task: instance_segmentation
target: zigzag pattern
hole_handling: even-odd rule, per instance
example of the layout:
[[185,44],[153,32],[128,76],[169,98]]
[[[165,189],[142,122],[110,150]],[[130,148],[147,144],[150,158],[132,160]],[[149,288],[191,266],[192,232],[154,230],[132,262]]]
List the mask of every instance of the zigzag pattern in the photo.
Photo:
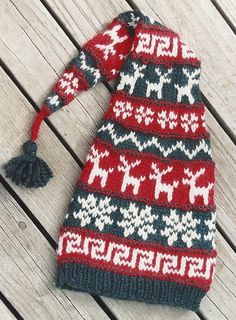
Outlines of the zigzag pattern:
[[129,133],[123,135],[118,133],[116,129],[114,123],[109,122],[103,125],[99,128],[98,132],[107,132],[115,146],[120,146],[126,148],[125,142],[130,142],[139,152],[146,151],[150,147],[154,147],[163,157],[167,157],[176,151],[181,151],[187,158],[191,160],[195,158],[201,151],[211,158],[211,147],[207,144],[205,139],[200,139],[199,143],[195,143],[195,147],[192,151],[188,148],[183,140],[176,141],[171,147],[164,146],[164,143],[161,143],[159,138],[154,136],[150,136],[152,137],[146,141],[142,141],[138,136],[139,134],[133,131],[129,131]]

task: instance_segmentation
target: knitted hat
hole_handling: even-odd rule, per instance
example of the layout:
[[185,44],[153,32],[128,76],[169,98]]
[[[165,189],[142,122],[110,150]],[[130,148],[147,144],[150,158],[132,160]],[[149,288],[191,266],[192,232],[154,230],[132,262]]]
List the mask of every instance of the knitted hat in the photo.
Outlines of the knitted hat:
[[46,185],[52,173],[46,163],[35,155],[39,128],[43,119],[72,101],[78,92],[89,89],[102,80],[118,79],[117,85],[86,159],[85,165],[80,175],[60,233],[57,254],[57,274],[56,285],[61,288],[73,289],[116,298],[173,305],[195,310],[199,307],[201,300],[209,289],[214,275],[216,259],[215,238],[215,204],[214,200],[215,164],[211,155],[210,135],[205,124],[205,107],[202,101],[199,85],[200,71],[200,61],[179,35],[139,11],[129,11],[121,14],[108,25],[106,30],[89,40],[68,66],[45,101],[32,126],[31,139],[23,145],[24,155],[13,159],[5,165],[6,173],[13,181],[26,187],[38,187]]

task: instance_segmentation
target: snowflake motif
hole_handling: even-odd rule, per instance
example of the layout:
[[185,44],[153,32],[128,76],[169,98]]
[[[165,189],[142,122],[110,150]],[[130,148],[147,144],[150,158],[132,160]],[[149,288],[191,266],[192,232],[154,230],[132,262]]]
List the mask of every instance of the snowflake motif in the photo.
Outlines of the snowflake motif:
[[176,121],[178,116],[172,111],[169,112],[167,116],[167,111],[162,110],[164,111],[160,112],[158,112],[158,117],[157,121],[159,125],[160,123],[161,128],[164,129],[168,126],[171,130],[172,129],[177,126],[177,121]]
[[132,114],[133,107],[132,107],[130,102],[128,102],[116,101],[115,105],[113,109],[116,116],[117,117],[122,117],[122,119],[125,119],[131,116]]
[[57,95],[52,96],[54,95],[50,96],[47,98],[48,103],[52,106],[56,106],[57,107],[59,105],[60,101],[59,100],[59,96]]
[[94,195],[90,194],[85,198],[78,196],[78,202],[81,206],[81,207],[78,212],[73,212],[73,215],[75,219],[80,219],[81,221],[80,225],[83,227],[86,225],[90,224],[93,218],[95,221],[95,226],[101,231],[103,230],[105,225],[110,225],[114,222],[113,221],[110,217],[110,216],[113,212],[117,210],[117,206],[110,205],[111,198],[107,197],[106,198],[97,200],[97,199]]
[[76,89],[78,89],[78,78],[73,78],[74,75],[72,71],[71,73],[64,73],[63,78],[59,80],[60,84],[60,88],[64,89],[64,93],[68,95],[70,94],[74,95]]
[[171,246],[177,241],[179,236],[181,238],[183,242],[185,242],[188,248],[192,247],[193,242],[194,238],[199,240],[201,238],[201,234],[197,233],[196,230],[196,226],[200,223],[200,219],[193,219],[193,216],[191,211],[186,212],[185,214],[181,215],[176,214],[176,210],[171,209],[170,214],[171,215],[166,215],[162,217],[162,219],[166,224],[165,228],[161,230],[161,235],[167,237],[167,242],[169,246]]
[[128,25],[131,27],[135,28],[136,27],[138,22],[140,19],[140,17],[134,17],[136,16],[132,13],[130,13],[130,17],[131,21],[128,22]]
[[154,112],[149,108],[145,108],[144,106],[140,106],[136,111],[135,117],[137,121],[139,124],[144,120],[145,125],[149,125],[149,123],[153,122],[153,117],[150,117],[154,115]]
[[197,121],[198,121],[198,117],[195,113],[191,113],[189,114],[185,113],[182,117],[181,115],[181,122],[182,120],[181,127],[186,131],[184,132],[188,132],[191,128],[192,132],[195,132],[199,125]]
[[123,220],[117,222],[117,225],[123,228],[124,230],[124,236],[127,237],[132,234],[136,232],[137,232],[140,237],[144,240],[147,240],[149,234],[155,234],[156,232],[153,227],[153,223],[155,219],[159,219],[157,215],[152,215],[151,212],[151,207],[146,205],[144,209],[141,209],[131,202],[128,209],[124,208],[121,208],[120,211],[121,212],[123,216]]
[[205,129],[207,129],[207,128],[205,120],[206,120],[205,113],[201,116],[202,123],[202,127]]
[[212,212],[212,216],[210,220],[203,221],[208,228],[208,232],[205,236],[204,234],[204,240],[213,242],[212,243],[212,248],[215,248],[216,246],[215,241],[216,225],[216,213],[214,212]]

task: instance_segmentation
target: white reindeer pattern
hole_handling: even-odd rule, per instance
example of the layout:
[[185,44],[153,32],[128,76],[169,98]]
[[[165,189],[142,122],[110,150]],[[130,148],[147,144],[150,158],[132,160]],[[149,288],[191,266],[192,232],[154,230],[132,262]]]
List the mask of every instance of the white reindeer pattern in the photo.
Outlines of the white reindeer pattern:
[[171,79],[167,77],[172,73],[172,68],[170,69],[166,72],[162,73],[160,69],[161,68],[155,68],[155,71],[159,77],[159,81],[158,83],[154,82],[150,82],[149,80],[146,80],[147,88],[146,93],[146,97],[150,97],[151,92],[154,91],[157,93],[158,100],[162,98],[162,90],[165,83],[170,83],[171,81]]
[[191,203],[194,203],[197,196],[202,196],[204,201],[204,205],[208,205],[209,199],[209,193],[210,191],[213,187],[213,183],[208,183],[207,187],[203,186],[202,187],[198,186],[196,186],[196,179],[205,173],[205,168],[202,168],[199,170],[194,174],[193,173],[189,168],[185,168],[187,169],[184,169],[184,173],[189,177],[187,178],[183,178],[182,180],[183,184],[188,185],[190,186],[189,195],[189,199]]
[[134,73],[133,71],[133,75],[127,74],[126,74],[123,72],[120,73],[121,79],[119,85],[117,86],[117,90],[123,90],[126,84],[127,85],[130,87],[129,90],[129,94],[131,94],[133,93],[136,82],[139,78],[143,78],[144,76],[145,75],[141,72],[146,68],[146,65],[139,66],[137,63],[133,62],[132,62]]
[[[195,70],[196,71],[190,72],[185,68],[183,68],[183,74],[187,77],[188,81],[188,83],[187,84],[182,86],[178,84],[175,84],[174,86],[177,90],[178,92],[177,97],[177,101],[180,102],[181,102],[183,96],[186,96],[188,99],[190,104],[192,104],[196,101],[195,100],[192,94],[192,89],[194,85],[198,85],[199,83],[200,68]],[[195,78],[196,77],[198,78]]]
[[93,167],[90,173],[88,181],[89,184],[92,184],[96,176],[101,178],[100,185],[101,183],[101,187],[105,187],[109,173],[113,172],[115,170],[112,168],[108,168],[108,170],[107,170],[100,168],[100,159],[101,159],[108,156],[109,154],[110,153],[106,150],[103,152],[99,153],[97,149],[93,146],[92,145],[91,150],[88,155],[86,160],[90,160],[91,163],[93,163]]
[[104,59],[107,60],[108,60],[109,53],[110,55],[114,55],[116,54],[116,50],[114,48],[116,44],[121,43],[127,39],[128,39],[128,37],[127,35],[120,37],[118,36],[118,32],[121,28],[121,25],[116,25],[110,30],[108,30],[103,33],[103,35],[108,35],[111,39],[111,43],[107,44],[108,45],[101,44],[97,44],[96,47],[104,51]]
[[166,170],[161,170],[158,168],[157,167],[156,163],[152,163],[151,166],[152,170],[153,168],[154,173],[149,175],[149,178],[152,180],[156,180],[155,191],[155,199],[158,199],[161,192],[165,192],[167,194],[167,198],[168,202],[172,201],[174,188],[177,188],[179,184],[179,181],[173,181],[173,183],[171,184],[163,183],[162,181],[162,177],[173,170],[173,167],[169,166],[168,166]]
[[145,180],[145,176],[135,177],[131,175],[130,174],[130,169],[135,167],[139,165],[141,161],[142,160],[138,160],[134,162],[128,163],[128,162],[125,157],[126,156],[120,156],[120,160],[123,165],[119,165],[118,167],[118,171],[120,171],[124,172],[123,180],[121,188],[121,191],[124,192],[129,185],[133,186],[133,193],[134,195],[138,194],[140,183],[144,181]]

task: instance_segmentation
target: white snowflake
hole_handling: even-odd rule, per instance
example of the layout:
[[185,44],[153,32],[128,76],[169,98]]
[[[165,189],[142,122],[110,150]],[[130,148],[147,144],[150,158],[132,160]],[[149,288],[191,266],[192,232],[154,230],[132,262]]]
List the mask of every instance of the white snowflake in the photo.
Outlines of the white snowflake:
[[128,22],[128,25],[134,28],[136,27],[138,22],[140,19],[141,18],[137,16],[136,18],[135,15],[132,13],[130,13],[130,17],[131,21]]
[[115,112],[116,117],[122,117],[122,119],[125,119],[131,116],[132,114],[133,107],[132,107],[130,102],[116,101],[115,106],[113,108],[114,114]]
[[57,95],[53,95],[55,96],[49,96],[48,99],[47,99],[50,104],[51,105],[58,106],[60,102],[59,101],[59,96]]
[[166,224],[164,230],[161,230],[161,235],[167,237],[167,241],[169,246],[171,246],[177,241],[179,236],[182,240],[182,241],[186,243],[187,247],[189,248],[192,246],[194,238],[199,240],[201,238],[201,234],[197,233],[196,230],[196,226],[200,223],[200,219],[194,219],[191,211],[189,211],[182,215],[178,214],[176,214],[176,210],[171,209],[170,214],[171,215],[165,215],[161,218]]
[[178,116],[172,111],[170,111],[167,115],[167,111],[165,109],[165,111],[163,110],[162,112],[158,112],[158,117],[157,121],[160,125],[162,129],[169,127],[171,129],[172,129],[177,126],[177,121],[176,121]]
[[146,108],[143,106],[139,106],[141,107],[137,108],[135,116],[136,119],[139,124],[143,121],[144,121],[145,125],[149,125],[152,121],[153,123],[153,117],[154,113],[150,108]]
[[181,116],[181,122],[182,120],[181,127],[186,131],[184,132],[188,132],[191,128],[192,132],[195,132],[198,127],[199,126],[197,120],[198,122],[198,117],[195,113],[191,113],[189,114],[185,113],[185,114]]
[[151,212],[151,207],[146,205],[144,209],[141,209],[131,202],[128,209],[124,208],[121,208],[120,211],[121,212],[123,216],[123,220],[117,222],[117,225],[123,228],[124,230],[124,236],[127,237],[135,232],[137,232],[140,237],[142,237],[143,240],[147,240],[149,234],[155,234],[157,230],[154,230],[153,225],[154,220],[158,218],[158,216],[156,215],[152,215]]
[[216,225],[216,213],[214,212],[212,212],[212,216],[210,220],[205,220],[204,222],[205,224],[208,228],[208,232],[205,236],[204,234],[204,240],[213,242],[212,243],[212,247],[215,248],[216,246],[215,241]]
[[117,210],[117,207],[110,204],[111,198],[107,197],[98,200],[93,194],[90,194],[85,198],[78,196],[78,202],[81,206],[81,207],[78,212],[74,212],[73,215],[75,219],[80,219],[81,221],[80,225],[83,227],[86,225],[91,223],[92,219],[94,219],[96,227],[101,231],[103,230],[105,225],[110,225],[114,222],[113,221],[110,216],[113,212]]
[[60,88],[64,89],[64,93],[67,94],[75,94],[76,89],[78,89],[78,78],[73,78],[74,75],[72,71],[71,73],[64,73],[64,74],[60,80],[59,79],[60,84]]

